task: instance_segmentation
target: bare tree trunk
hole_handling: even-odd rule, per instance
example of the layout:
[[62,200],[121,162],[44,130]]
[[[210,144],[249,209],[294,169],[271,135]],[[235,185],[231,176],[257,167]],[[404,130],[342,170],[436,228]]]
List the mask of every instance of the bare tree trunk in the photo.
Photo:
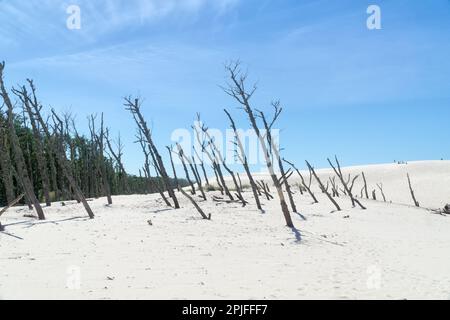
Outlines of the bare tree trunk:
[[319,186],[324,193],[326,194],[330,201],[331,201],[338,211],[341,211],[341,209],[339,205],[338,204],[329,193],[325,188],[323,184],[313,168],[307,160],[306,163],[313,176],[314,176],[319,185]]
[[186,178],[191,188],[191,194],[194,195],[196,194],[196,190],[194,184],[191,179],[189,173],[187,166],[185,162],[185,158],[180,146],[177,144],[179,152],[178,150],[178,154],[182,164],[185,174]]
[[45,216],[41,206],[34,192],[33,186],[30,180],[26,167],[24,156],[22,151],[20,147],[20,142],[16,132],[16,129],[14,123],[13,105],[12,104],[8,94],[4,85],[3,74],[5,64],[4,62],[0,64],[0,93],[8,110],[8,122],[10,138],[10,142],[12,146],[13,153],[13,157],[17,167],[17,173],[21,178],[23,182],[23,186],[28,197],[33,204],[38,216],[39,220],[45,220]]
[[[203,189],[202,182],[197,170],[195,169],[194,164],[185,154],[184,151],[181,146],[177,143],[178,153],[177,153],[184,167],[186,176],[190,182],[189,175],[185,162],[186,161],[189,165],[194,176],[196,180],[196,182],[204,200],[207,200],[206,195]],[[195,188],[191,181],[191,186],[194,190],[193,194],[195,194]]]
[[314,203],[318,203],[318,201],[316,197],[312,191],[311,190],[310,186],[306,185],[304,178],[300,171],[296,168],[294,164],[284,159],[283,159],[287,164],[291,165],[293,169],[297,172],[301,179],[301,183],[302,185],[306,190],[312,198],[314,202]]
[[238,133],[237,128],[234,121],[229,112],[225,109],[224,111],[228,117],[230,121],[231,125],[232,130],[233,129],[236,140],[236,143],[239,149],[240,153],[236,153],[241,162],[243,166],[249,180],[250,185],[252,189],[253,195],[254,196],[257,207],[259,210],[263,210],[262,207],[259,197],[257,186],[249,168],[248,161],[247,157],[245,153],[245,150],[240,137]]
[[197,165],[196,165],[194,157],[192,157],[192,163],[191,165],[195,171],[194,172],[194,173],[196,176],[197,183],[198,185],[203,198],[204,198],[205,202],[207,200],[206,195],[204,191],[204,190],[201,177],[199,173]]
[[200,214],[204,220],[211,220],[211,213],[208,217],[204,212],[192,197],[187,193],[180,187],[180,191],[185,197],[189,199],[192,204],[193,204],[196,209]]
[[[72,175],[70,165],[66,162],[68,162],[65,154],[58,152],[59,147],[52,143],[48,144],[51,148],[50,152],[54,154],[59,165],[62,169],[63,173],[70,185],[73,189],[78,199],[80,200],[89,216],[92,220],[94,218],[94,214],[92,210],[86,200],[81,190]],[[29,100],[34,110],[35,116],[46,136],[49,141],[51,137],[47,124],[43,120],[40,111],[41,108],[37,101],[36,97],[34,83],[30,80],[28,80],[33,93],[33,101]]]
[[250,122],[258,138],[265,157],[267,167],[274,185],[277,190],[281,208],[283,214],[288,227],[294,228],[294,226],[281,186],[275,173],[269,151],[265,143],[264,138],[260,131],[256,121],[256,118],[249,102],[256,89],[256,85],[251,92],[247,92],[245,88],[246,75],[240,74],[239,63],[236,64],[228,66],[226,68],[233,83],[228,89],[223,90],[241,104],[249,117]]
[[134,99],[132,102],[131,98],[125,98],[125,106],[132,114],[134,118],[136,123],[146,139],[146,141],[149,145],[149,147],[156,158],[157,165],[166,188],[170,196],[174,202],[174,206],[176,209],[181,208],[179,204],[172,186],[168,175],[161,157],[158,150],[155,145],[152,139],[151,133],[143,116],[140,109],[141,105],[140,104],[139,99]]
[[262,180],[261,181],[257,181],[257,182],[265,195],[267,200],[269,201],[273,199],[273,197],[270,193],[270,191],[267,184]]
[[345,181],[341,170],[340,164],[336,155],[335,159],[337,167],[337,169],[330,160],[331,159],[327,159],[329,163],[340,180],[347,194],[351,199],[353,207],[355,207],[355,203],[359,205],[361,209],[365,210],[366,209],[360,202],[360,201],[355,198],[352,193],[348,185]]
[[121,142],[120,133],[119,135],[117,143],[117,151],[116,153],[113,147],[109,135],[109,131],[110,130],[106,129],[105,134],[105,138],[109,151],[115,160],[119,169],[119,173],[120,183],[122,186],[126,194],[130,194],[130,189],[127,180],[127,173],[124,166],[122,159],[123,153],[123,146]]
[[379,184],[377,184],[377,186],[379,189],[382,195],[384,203],[385,202],[387,202],[383,189],[383,184],[381,183]]
[[173,160],[172,152],[172,148],[168,146],[167,145],[167,150],[168,150],[171,163],[172,169],[174,176],[174,180],[177,186],[178,191],[180,191],[181,188],[179,183],[175,167]]
[[362,172],[362,174],[364,185],[364,190],[366,198],[369,199],[368,189],[367,184],[366,178],[364,172]]
[[329,178],[329,180],[331,183],[332,190],[333,194],[333,197],[337,197],[339,198],[340,196],[338,186],[337,187],[335,176],[332,177],[334,178]]
[[417,200],[415,196],[415,194],[413,190],[409,174],[408,172],[407,176],[409,188],[411,195],[412,198],[414,202],[414,204],[416,207],[420,207],[420,203]]
[[[202,130],[205,134],[208,139],[209,139],[208,143],[211,148],[211,150],[212,154],[217,161],[217,163],[222,163],[222,165],[225,169],[230,175],[232,179],[236,189],[238,196],[239,199],[241,199],[244,206],[246,205],[246,201],[245,201],[241,192],[234,173],[227,165],[225,160],[222,156],[222,155],[220,151],[215,144],[214,140],[212,138],[209,133],[207,128],[203,126]],[[225,180],[222,180],[222,184],[226,185],[225,184]]]
[[[147,178],[147,183],[149,190],[150,194],[152,192],[153,186],[152,178],[150,170],[150,164],[149,157],[151,153],[147,148],[148,145],[142,135],[142,131],[138,130],[139,134],[138,135],[138,141],[140,144],[145,157],[145,161],[143,170],[144,170],[145,177]],[[169,202],[164,193],[164,192],[163,188],[159,186],[161,182],[158,178],[158,180],[154,185],[163,200],[168,207],[172,207],[171,203]],[[155,164],[155,170],[158,177],[159,179],[159,173]]]
[[112,205],[112,200],[111,193],[106,170],[104,155],[104,129],[103,114],[102,112],[100,123],[100,131],[98,134],[95,130],[95,117],[93,116],[90,117],[90,127],[92,142],[96,147],[97,159],[96,164],[97,162],[97,170],[99,174],[102,184],[103,195],[107,198],[108,205]]
[[206,186],[209,186],[210,184],[206,171],[205,166],[203,162],[200,163],[200,164],[204,177],[204,178],[206,182]]
[[215,174],[216,180],[216,182],[220,191],[223,196],[224,194],[224,189],[221,184],[216,168],[216,164],[214,162],[212,167]]
[[28,99],[28,93],[25,86],[23,86],[21,91],[13,90],[22,102],[23,106],[29,117],[33,134],[35,144],[34,145],[34,149],[36,156],[42,182],[43,193],[45,201],[47,206],[51,206],[50,191],[50,183],[47,164],[44,152],[43,154],[44,149],[41,134],[38,127]]
[[[200,130],[202,130],[203,134],[206,135],[208,129],[203,126],[199,128],[195,126],[192,127],[196,134],[196,138],[202,149],[202,153],[206,154],[211,162],[215,171],[220,182],[219,184],[223,190],[223,191],[231,200],[235,200],[234,199],[225,182],[222,171],[220,166],[220,162],[218,160],[214,150],[214,147],[210,145],[206,143],[205,139],[201,139],[200,134]],[[200,114],[197,114],[197,119],[199,124],[201,123]],[[212,153],[208,152],[207,147],[209,145],[210,147]]]
[[243,190],[243,186],[242,181],[238,172],[237,171],[236,175],[238,179],[240,191],[243,192],[244,188]]

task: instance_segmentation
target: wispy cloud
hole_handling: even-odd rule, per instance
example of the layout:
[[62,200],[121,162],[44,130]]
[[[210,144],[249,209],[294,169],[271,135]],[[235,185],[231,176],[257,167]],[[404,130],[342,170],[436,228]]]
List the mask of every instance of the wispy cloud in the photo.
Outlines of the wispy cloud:
[[225,13],[236,6],[240,0],[98,0],[94,1],[88,0],[63,0],[59,1],[45,0],[32,0],[28,1],[18,0],[0,1],[0,35],[3,42],[7,39],[14,39],[18,41],[30,36],[41,38],[56,34],[58,36],[65,32],[65,24],[67,17],[66,8],[70,5],[77,5],[81,8],[82,20],[82,28],[79,33],[90,38],[94,38],[100,35],[130,26],[136,27],[160,22],[169,17],[187,17],[196,15],[203,10],[210,10],[220,15]]

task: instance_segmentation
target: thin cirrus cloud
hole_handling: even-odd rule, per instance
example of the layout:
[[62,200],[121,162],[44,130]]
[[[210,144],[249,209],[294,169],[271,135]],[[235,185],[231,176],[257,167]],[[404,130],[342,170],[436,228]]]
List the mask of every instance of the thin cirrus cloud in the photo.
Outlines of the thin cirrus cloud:
[[1,27],[0,32],[2,39],[33,34],[40,34],[45,35],[64,26],[67,18],[66,9],[71,5],[78,5],[81,10],[83,25],[87,27],[86,32],[97,33],[115,29],[138,23],[143,24],[157,22],[172,15],[186,16],[195,15],[208,8],[220,16],[238,4],[240,0],[99,0],[95,1],[85,0],[62,1],[42,0],[32,0],[28,1],[18,0],[0,1],[0,15]]

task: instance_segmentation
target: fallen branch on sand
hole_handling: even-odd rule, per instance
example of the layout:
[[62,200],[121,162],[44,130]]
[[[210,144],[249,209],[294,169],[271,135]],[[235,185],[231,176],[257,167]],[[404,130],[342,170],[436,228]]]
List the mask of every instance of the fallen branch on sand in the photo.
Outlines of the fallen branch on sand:
[[215,196],[213,196],[213,201],[216,202],[229,204],[233,203],[237,203],[241,204],[241,200],[233,200],[225,199],[221,197]]
[[[25,196],[24,192],[23,194],[21,194],[18,198],[13,201],[0,211],[0,217],[9,209],[14,206],[20,201],[23,200],[21,199]],[[1,227],[0,229],[1,231]]]

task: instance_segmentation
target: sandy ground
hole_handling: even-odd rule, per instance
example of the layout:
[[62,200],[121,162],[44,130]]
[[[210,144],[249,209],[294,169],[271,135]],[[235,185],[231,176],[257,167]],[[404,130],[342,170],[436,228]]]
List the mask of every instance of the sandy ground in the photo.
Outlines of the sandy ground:
[[[7,212],[1,219],[8,233],[0,233],[0,298],[5,299],[304,299],[406,299],[423,298],[450,299],[450,217],[437,215],[404,204],[410,204],[405,174],[410,173],[418,197],[425,205],[438,206],[450,201],[449,179],[450,173],[450,162],[422,162],[405,165],[372,166],[344,169],[353,172],[365,171],[370,183],[383,182],[387,196],[399,204],[368,200],[362,201],[369,209],[365,211],[352,208],[348,198],[340,198],[343,212],[332,212],[333,207],[322,194],[318,193],[320,204],[312,204],[309,196],[295,195],[297,206],[306,219],[297,214],[292,214],[298,231],[286,227],[277,201],[264,202],[265,213],[259,212],[253,204],[243,209],[237,204],[214,203],[211,199],[200,204],[206,212],[212,214],[212,221],[202,220],[186,199],[179,195],[183,208],[179,210],[167,210],[156,195],[113,197],[114,203],[111,207],[105,206],[106,199],[98,199],[91,202],[97,219],[86,219],[82,206],[75,203],[57,204],[45,209],[48,220],[43,222],[23,217],[30,212],[25,208],[15,208]],[[245,197],[251,201],[251,192],[246,192]],[[319,173],[323,176],[327,174],[326,170]]]

